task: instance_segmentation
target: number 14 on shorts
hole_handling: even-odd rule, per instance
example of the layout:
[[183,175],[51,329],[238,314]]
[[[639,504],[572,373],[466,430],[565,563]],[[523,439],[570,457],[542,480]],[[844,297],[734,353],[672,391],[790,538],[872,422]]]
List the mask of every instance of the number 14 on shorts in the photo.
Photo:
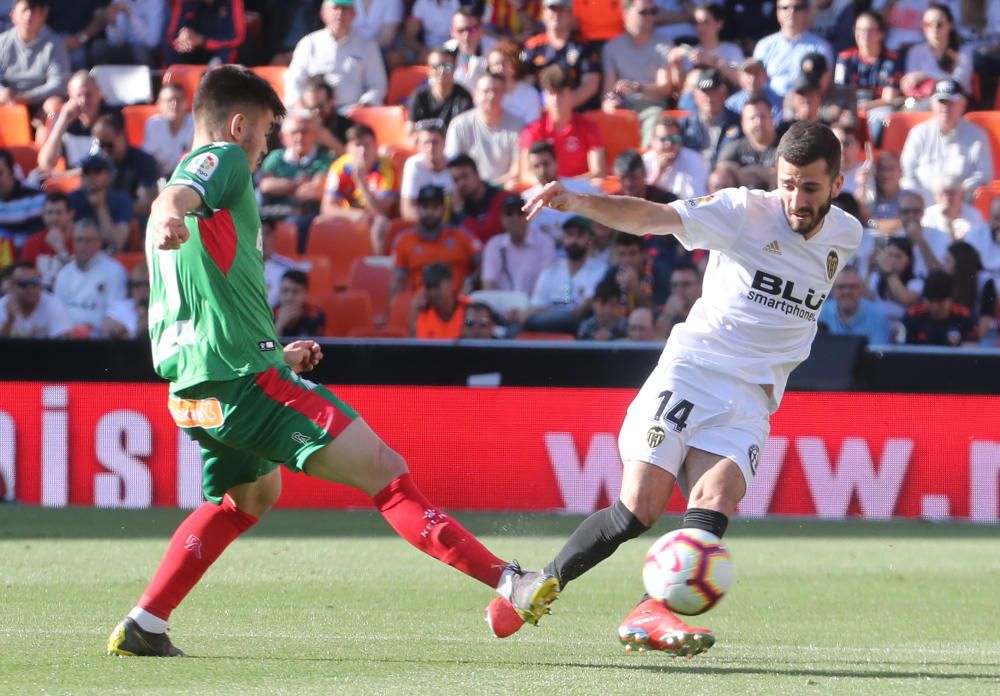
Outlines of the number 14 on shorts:
[[657,422],[662,417],[673,426],[677,432],[681,432],[687,425],[687,421],[694,407],[693,403],[687,400],[683,399],[678,400],[666,413],[665,418],[664,413],[674,395],[674,391],[666,390],[657,395],[660,400],[654,418]]

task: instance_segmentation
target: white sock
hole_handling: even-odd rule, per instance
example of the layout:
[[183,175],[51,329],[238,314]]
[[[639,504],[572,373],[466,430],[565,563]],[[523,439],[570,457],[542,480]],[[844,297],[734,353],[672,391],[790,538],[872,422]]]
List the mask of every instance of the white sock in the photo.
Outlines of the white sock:
[[143,630],[153,633],[165,633],[169,625],[167,621],[152,614],[140,607],[136,606],[128,613],[128,617],[133,619]]
[[513,580],[516,574],[512,567],[507,566],[503,571],[496,589],[499,595],[509,600],[511,596],[513,588]]

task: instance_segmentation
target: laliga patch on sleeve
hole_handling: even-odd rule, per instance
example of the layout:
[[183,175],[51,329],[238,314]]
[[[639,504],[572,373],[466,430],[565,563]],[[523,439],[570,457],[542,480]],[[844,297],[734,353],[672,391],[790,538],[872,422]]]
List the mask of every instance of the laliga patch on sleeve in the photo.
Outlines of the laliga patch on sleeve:
[[687,200],[687,205],[690,207],[695,207],[699,205],[706,204],[710,202],[715,198],[715,194],[709,194],[704,196],[693,198]]
[[206,182],[214,173],[217,169],[219,164],[219,160],[218,156],[210,152],[206,152],[192,159],[185,167],[185,171]]

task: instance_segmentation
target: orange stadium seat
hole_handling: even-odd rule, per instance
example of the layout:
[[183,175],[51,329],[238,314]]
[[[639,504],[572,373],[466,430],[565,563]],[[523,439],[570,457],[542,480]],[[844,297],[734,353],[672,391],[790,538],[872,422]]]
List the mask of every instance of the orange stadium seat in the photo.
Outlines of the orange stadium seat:
[[370,325],[352,329],[347,336],[355,338],[376,338],[393,339],[408,338],[408,330],[394,326],[382,326]]
[[326,336],[343,337],[348,336],[351,330],[371,325],[373,321],[371,303],[366,292],[349,290],[344,291],[315,294],[310,293],[309,301],[321,307],[326,314]]
[[298,230],[295,224],[286,220],[278,220],[275,224],[274,251],[278,254],[288,257],[293,257],[297,255],[298,251]]
[[385,247],[383,251],[387,254],[391,254],[393,249],[393,242],[400,233],[417,225],[417,221],[405,218],[395,218],[390,221],[386,232]]
[[977,111],[966,113],[964,117],[967,121],[984,129],[990,142],[992,159],[995,178],[998,167],[1000,167],[1000,111]]
[[684,118],[690,115],[692,113],[688,110],[682,109],[666,109],[661,112],[661,117],[665,117],[669,116],[679,121]]
[[351,266],[354,260],[371,254],[371,242],[369,232],[366,225],[360,222],[338,218],[316,218],[311,225],[306,250],[309,255],[322,255],[330,260],[334,288],[346,288],[349,282]]
[[376,142],[378,146],[395,145],[408,146],[405,128],[406,118],[406,108],[402,106],[370,106],[354,108],[349,114],[350,118],[367,125],[375,132]]
[[881,149],[891,151],[897,155],[901,154],[908,132],[915,126],[931,117],[931,112],[909,111],[911,112],[894,112],[890,117],[883,130],[882,135]]
[[66,193],[70,193],[79,189],[81,185],[82,180],[80,176],[54,176],[46,179],[43,185],[43,189],[47,192],[56,191],[61,191]]
[[121,111],[125,124],[126,136],[129,144],[135,147],[141,147],[143,140],[145,123],[152,116],[158,114],[158,107],[154,104],[137,104],[124,106]]
[[1000,183],[994,183],[977,188],[973,196],[973,206],[988,220],[990,216],[989,212],[992,201],[1000,196]]
[[267,65],[269,66],[256,66],[251,68],[252,72],[264,79],[269,83],[281,99],[284,100],[284,78],[286,70],[286,66]]
[[310,268],[306,271],[309,282],[309,292],[318,294],[332,290],[334,286],[334,275],[331,262],[329,258],[323,255],[313,255],[307,254],[299,257],[300,260],[308,264]]
[[639,149],[641,144],[640,126],[637,113],[631,110],[617,109],[612,115],[600,110],[586,111],[583,116],[598,126],[604,143],[607,167],[609,171],[613,168],[614,159],[623,151],[627,149]]
[[40,146],[33,144],[24,144],[20,145],[15,145],[5,146],[14,159],[16,164],[19,165],[24,175],[26,175],[37,167],[38,153]]
[[366,291],[370,296],[373,313],[377,317],[385,316],[389,308],[389,296],[394,274],[391,257],[367,257],[354,260],[351,267],[349,289]]
[[24,105],[14,104],[12,105],[0,105],[0,146],[25,145],[32,143],[28,110]]
[[395,181],[400,182],[402,178],[402,174],[403,168],[407,159],[416,154],[416,150],[404,145],[395,144],[397,145],[390,145],[384,148],[384,153],[392,162],[395,177]]
[[411,93],[428,79],[431,73],[430,67],[424,65],[413,65],[394,68],[389,76],[386,101],[388,105],[406,104]]
[[207,65],[176,64],[166,68],[162,80],[163,84],[179,84],[184,88],[189,104],[193,102],[194,95],[202,76],[207,69]]
[[120,252],[114,255],[114,258],[125,267],[127,271],[131,272],[134,267],[145,263],[145,253],[137,250],[132,252]]
[[572,334],[568,333],[550,332],[527,331],[523,331],[516,335],[516,340],[555,341],[574,341],[576,337]]
[[413,292],[401,292],[392,297],[390,304],[387,325],[403,329],[408,335],[409,329],[409,325],[411,305],[413,301]]

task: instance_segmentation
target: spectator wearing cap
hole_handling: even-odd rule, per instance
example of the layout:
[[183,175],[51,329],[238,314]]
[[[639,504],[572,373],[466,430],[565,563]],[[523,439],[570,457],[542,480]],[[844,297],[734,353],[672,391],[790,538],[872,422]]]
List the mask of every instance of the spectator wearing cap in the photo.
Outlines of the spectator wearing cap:
[[609,268],[603,280],[614,282],[619,289],[620,296],[624,299],[627,313],[638,307],[648,307],[658,311],[662,308],[670,292],[669,279],[673,259],[663,259],[647,253],[645,240],[641,237],[626,233],[618,233],[615,238],[615,256],[618,262]]
[[523,201],[518,194],[506,194],[502,205],[503,233],[495,236],[486,243],[483,253],[482,272],[482,285],[485,290],[497,290],[518,291],[530,295],[542,270],[552,264],[556,259],[555,244],[552,238],[527,221],[522,209]]
[[473,97],[475,107],[455,117],[446,133],[445,153],[450,159],[462,153],[468,154],[476,162],[481,178],[500,186],[517,181],[519,170],[518,143],[521,130],[520,122],[504,112],[502,104],[505,82],[501,76],[486,74],[478,79]]
[[528,180],[530,168],[528,153],[534,143],[543,141],[552,143],[556,156],[558,177],[601,178],[605,173],[605,151],[600,131],[595,124],[574,111],[572,105],[572,92],[567,71],[560,65],[550,65],[539,74],[539,84],[542,90],[544,110],[540,118],[522,131],[520,135],[521,161],[520,180]]
[[647,147],[657,120],[676,86],[670,84],[668,58],[670,43],[653,35],[658,10],[653,0],[623,0],[624,32],[604,44],[602,51],[603,79],[603,108],[610,112],[620,107],[639,113],[643,146]]
[[800,121],[818,122],[821,118],[821,109],[823,105],[823,99],[820,86],[806,75],[801,75],[796,80],[791,91],[785,96],[785,113],[777,132],[779,140],[795,122]]
[[973,61],[971,51],[963,47],[951,8],[946,3],[931,3],[923,13],[922,25],[925,41],[910,47],[906,54],[905,71],[900,83],[903,94],[916,99],[924,99],[936,88],[935,83],[947,79],[953,80],[962,86],[963,92],[968,93],[972,90]]
[[32,110],[50,97],[60,96],[64,91],[70,72],[69,58],[62,41],[46,24],[49,11],[48,0],[15,0],[11,8],[11,19],[14,26],[0,35],[0,104],[26,104]]
[[411,314],[411,323],[410,336],[420,339],[454,340],[463,337],[466,310],[471,303],[468,297],[459,295],[454,282],[452,267],[445,263],[432,263],[422,269],[422,288],[414,297]]
[[187,97],[183,87],[176,83],[168,83],[161,86],[157,99],[158,112],[145,122],[141,149],[155,158],[160,177],[168,178],[185,153],[190,152],[194,131],[194,124]]
[[68,97],[65,103],[53,104],[53,100],[47,100],[46,107],[52,104],[53,108],[47,110],[51,113],[59,112],[46,134],[38,155],[38,166],[40,170],[47,172],[54,170],[60,158],[64,156],[67,168],[79,167],[81,161],[91,153],[93,142],[92,130],[99,116],[116,111],[105,103],[99,87],[87,71],[80,71],[72,75],[67,85]]
[[172,12],[166,31],[166,44],[164,54],[164,65],[187,64],[203,65],[213,61],[225,63],[235,62],[238,51],[246,39],[246,20],[243,0],[217,0],[213,2],[202,0],[176,0],[172,4]]
[[595,288],[593,296],[589,303],[593,314],[581,323],[576,334],[577,340],[603,341],[619,340],[626,337],[627,333],[626,307],[622,297],[622,290],[613,278],[605,278]]
[[420,189],[427,185],[439,186],[450,196],[454,185],[447,165],[448,161],[444,154],[444,131],[443,122],[437,118],[415,122],[414,127],[417,153],[407,159],[402,169],[400,194],[401,200],[400,212],[403,218],[415,220],[417,216],[416,198]]
[[[41,191],[25,186],[17,179],[15,171],[15,161],[9,150],[0,148],[0,239],[8,240],[13,247],[20,249],[30,235],[42,229],[43,225],[42,218],[45,196]],[[14,259],[0,259],[0,267]]]
[[159,173],[156,161],[150,154],[129,144],[126,136],[124,119],[119,112],[102,115],[97,119],[92,130],[96,146],[100,154],[107,158],[113,172],[111,187],[127,194],[134,200],[133,214],[140,219],[147,217],[156,192]]
[[760,95],[766,99],[771,107],[775,124],[779,124],[782,120],[784,99],[768,85],[768,77],[764,66],[758,59],[748,58],[741,63],[737,83],[740,89],[728,97],[724,103],[725,107],[734,113],[742,113],[742,109],[751,96]]
[[499,320],[492,308],[487,303],[473,302],[466,306],[464,316],[462,333],[461,338],[471,340],[492,340],[497,338],[497,331]]
[[487,73],[487,55],[496,41],[483,33],[482,11],[466,3],[452,17],[450,27],[451,38],[443,45],[455,56],[455,81],[472,93],[481,76]]
[[528,68],[536,74],[549,65],[557,63],[569,71],[573,93],[574,110],[583,111],[599,108],[600,102],[598,96],[601,85],[601,58],[599,50],[594,44],[579,39],[573,35],[574,21],[572,0],[543,0],[543,12],[542,16],[545,32],[532,37],[526,41],[522,58]]
[[282,337],[305,336],[310,337],[323,336],[326,331],[326,318],[324,310],[307,301],[308,285],[308,275],[301,270],[291,269],[285,272],[280,282],[279,301],[274,310],[275,332]]
[[[765,67],[772,87],[776,93],[783,96],[790,90],[796,78],[803,70],[803,59],[812,54],[819,54],[823,56],[826,66],[833,65],[833,52],[828,42],[808,30],[811,18],[810,4],[808,0],[777,0],[776,10],[780,31],[761,39],[754,48],[753,57],[761,61]],[[824,94],[830,82],[830,74],[826,71],[821,78],[820,88]]]
[[589,257],[592,234],[591,222],[579,216],[572,216],[563,225],[564,234],[562,244],[565,254],[542,271],[536,283],[531,297],[525,329],[531,331],[576,333],[580,323],[589,310],[589,302],[597,285],[603,278],[607,270],[606,264]]
[[820,312],[819,323],[825,326],[830,333],[836,335],[864,335],[871,345],[889,344],[889,322],[883,310],[876,304],[863,296],[864,284],[859,272],[853,267],[847,266],[840,271],[834,283],[830,299],[825,302]]
[[445,197],[443,189],[430,185],[422,188],[417,196],[418,225],[401,233],[396,239],[392,251],[394,259],[395,276],[392,290],[393,294],[421,289],[423,268],[435,263],[442,263],[451,266],[455,292],[460,292],[467,278],[474,275],[478,269],[482,247],[479,240],[460,228],[444,225]]
[[[537,183],[524,192],[525,199],[529,199],[538,194],[547,183],[558,181],[573,193],[596,194],[601,191],[589,179],[563,177],[559,176],[556,152],[551,142],[539,141],[532,144],[528,149],[526,157],[528,170],[531,176]],[[534,226],[555,241],[562,237],[562,225],[573,214],[546,207],[540,210],[532,222]]]
[[380,105],[384,101],[387,85],[387,76],[378,44],[353,31],[352,26],[355,16],[354,0],[323,0],[320,13],[324,28],[306,35],[297,44],[285,75],[285,102],[293,105],[300,97],[308,79],[315,75],[323,75],[336,86],[338,104],[347,108],[357,105]]
[[127,272],[121,264],[102,250],[97,221],[90,218],[82,218],[75,223],[73,260],[61,269],[56,276],[53,292],[66,307],[74,325],[73,336],[85,338],[97,338],[102,336],[103,317],[114,303],[126,297],[127,289]]
[[947,233],[950,241],[963,241],[973,246],[979,254],[984,267],[992,271],[1000,270],[1000,248],[996,244],[984,219],[979,211],[965,200],[963,182],[959,176],[945,174],[937,180],[935,188],[935,203],[927,207],[921,219],[921,224],[926,227],[942,230]]
[[100,247],[112,254],[127,250],[134,205],[132,198],[127,193],[111,187],[112,177],[107,159],[99,155],[93,155],[81,162],[82,180],[81,188],[72,192],[69,196],[76,220],[90,220],[95,224],[101,242]]
[[44,291],[44,281],[32,263],[19,260],[8,267],[9,279],[5,285],[7,292],[0,299],[0,338],[14,337],[27,338],[66,338],[72,330],[72,321],[63,303],[53,295]]
[[52,191],[45,194],[42,218],[46,228],[31,235],[25,240],[20,259],[32,263],[39,271],[46,287],[52,288],[56,273],[72,259],[73,247],[73,211],[68,195],[60,191]]
[[[404,24],[403,41],[415,64],[428,62],[435,50],[450,39],[450,29],[453,16],[461,7],[459,0],[416,0]],[[453,65],[454,56],[450,56]]]
[[903,175],[901,186],[920,192],[928,204],[932,202],[936,181],[942,174],[953,174],[962,178],[964,190],[970,195],[979,186],[992,181],[994,170],[989,142],[983,129],[962,119],[967,102],[962,85],[953,79],[938,81],[931,96],[931,110],[934,116],[912,128],[908,133],[901,156]]
[[464,87],[455,83],[454,75],[455,65],[455,54],[442,47],[436,47],[429,52],[427,63],[430,73],[427,83],[416,88],[409,98],[408,104],[407,129],[412,135],[415,124],[420,121],[436,119],[441,121],[443,130],[447,131],[449,125],[456,116],[469,110],[474,106],[472,97]]
[[858,110],[865,110],[868,119],[871,137],[874,142],[880,142],[880,135],[884,122],[892,111],[894,101],[900,94],[901,65],[898,55],[885,46],[886,23],[881,14],[871,10],[865,10],[858,13],[854,26],[855,47],[844,50],[838,54],[834,72],[834,81],[836,85],[853,89],[856,96]]
[[763,96],[754,96],[744,105],[741,116],[741,129],[744,136],[728,143],[720,153],[719,160],[732,162],[738,166],[740,183],[748,188],[770,190],[776,186],[777,145],[778,141],[770,105]]
[[709,166],[713,168],[723,145],[740,137],[740,117],[726,108],[724,104],[727,94],[726,88],[720,73],[712,68],[701,72],[697,82],[694,97],[697,108],[696,112],[685,117],[681,121],[683,145],[700,153]]
[[505,89],[502,103],[505,112],[526,125],[538,120],[542,113],[542,100],[540,92],[533,83],[526,80],[527,69],[521,59],[522,46],[508,39],[502,39],[493,46],[487,56],[487,64],[490,73],[501,75],[504,79]]
[[323,75],[314,75],[307,80],[296,107],[310,111],[316,115],[318,120],[317,143],[338,157],[344,153],[348,129],[357,124],[354,120],[339,113],[336,102],[336,94],[333,86],[328,83]]
[[503,189],[483,180],[480,176],[476,162],[467,154],[462,153],[448,160],[448,170],[452,179],[451,204],[452,221],[465,229],[482,243],[504,230],[500,210],[504,195]]
[[[697,46],[693,46],[683,43],[669,50],[668,56],[670,84],[677,90],[686,84],[688,76],[693,69],[715,68],[720,71],[726,81],[735,84],[739,78],[740,67],[745,58],[743,50],[735,44],[720,39],[720,35],[725,26],[725,10],[720,3],[697,4],[693,11],[694,24],[693,28],[698,38]],[[663,31],[658,27],[656,34],[663,37]]]
[[906,332],[906,343],[912,345],[929,345],[957,347],[964,345],[976,345],[978,337],[976,323],[969,308],[954,303],[952,298],[954,290],[954,279],[952,275],[943,271],[938,271],[930,274],[924,284],[922,301],[909,309],[902,322]]

